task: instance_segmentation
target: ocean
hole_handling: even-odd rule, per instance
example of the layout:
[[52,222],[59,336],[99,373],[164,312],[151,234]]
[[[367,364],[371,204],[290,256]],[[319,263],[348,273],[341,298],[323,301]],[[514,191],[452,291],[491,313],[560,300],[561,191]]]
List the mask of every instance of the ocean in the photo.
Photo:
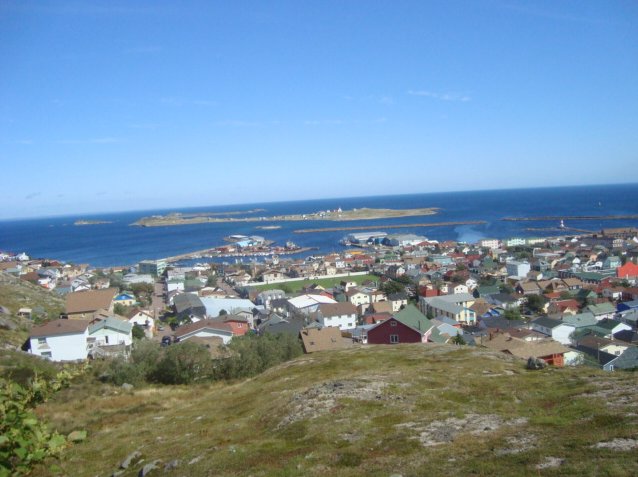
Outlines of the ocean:
[[[231,234],[260,235],[281,245],[290,240],[303,247],[317,247],[317,254],[344,250],[339,241],[348,231],[296,234],[296,229],[350,226],[376,226],[375,230],[391,233],[415,233],[432,239],[475,242],[483,238],[538,237],[561,235],[557,230],[528,230],[556,228],[560,224],[556,221],[513,222],[501,220],[506,217],[638,215],[638,184],[618,185],[562,187],[508,190],[476,191],[345,198],[203,207],[183,209],[144,211],[4,221],[0,221],[0,250],[18,253],[24,251],[32,257],[56,259],[73,263],[87,263],[96,267],[132,265],[144,259],[157,259],[223,245],[223,238]],[[441,208],[437,215],[366,221],[339,222],[325,221],[198,224],[167,227],[139,227],[130,225],[141,217],[179,211],[185,213],[266,210],[252,215],[267,216],[316,212],[339,207],[349,209],[365,207],[399,209],[430,207]],[[593,231],[609,227],[638,226],[638,219],[628,220],[565,220],[565,226]],[[397,229],[384,229],[384,225],[479,220],[487,223],[479,225],[462,225],[425,228],[417,226]],[[72,225],[78,219],[107,221],[111,223],[80,226]],[[257,230],[257,225],[281,225],[278,230]]]

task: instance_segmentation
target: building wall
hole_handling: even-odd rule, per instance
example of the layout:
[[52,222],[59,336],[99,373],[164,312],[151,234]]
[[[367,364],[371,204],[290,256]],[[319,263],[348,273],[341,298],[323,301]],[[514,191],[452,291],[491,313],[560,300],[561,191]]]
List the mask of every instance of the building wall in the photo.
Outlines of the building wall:
[[[31,349],[30,352],[35,355],[47,357],[54,361],[63,361],[82,360],[86,359],[88,354],[87,349],[87,344],[86,340],[88,335],[88,330],[84,333],[57,336],[51,337],[46,337],[46,344],[49,348],[40,346],[37,338],[30,338]],[[51,356],[46,356],[46,353],[51,353]]]
[[[422,342],[422,337],[420,333],[415,330],[392,318],[385,321],[378,326],[369,330],[367,334],[368,342],[370,344],[390,344],[413,343],[418,343]],[[392,334],[398,336],[398,343],[393,343],[391,339]]]
[[322,325],[328,327],[328,326],[337,327],[341,330],[345,330],[354,328],[357,324],[356,316],[354,313],[349,315],[344,315],[328,317],[321,317]]
[[89,335],[90,338],[95,338],[96,344],[101,345],[117,345],[121,344],[126,345],[132,345],[132,335],[116,331],[109,328],[103,328]]

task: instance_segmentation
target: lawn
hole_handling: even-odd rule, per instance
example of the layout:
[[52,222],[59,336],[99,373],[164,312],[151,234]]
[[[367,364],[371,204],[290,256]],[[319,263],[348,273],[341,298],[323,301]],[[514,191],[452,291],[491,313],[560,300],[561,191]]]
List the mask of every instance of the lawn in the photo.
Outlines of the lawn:
[[378,283],[379,277],[375,275],[368,274],[364,275],[359,275],[343,277],[314,279],[302,279],[288,282],[267,284],[255,286],[253,288],[262,291],[276,289],[290,290],[290,292],[296,292],[302,290],[303,287],[315,284],[319,285],[325,288],[331,288],[340,284],[340,282],[345,280],[354,282],[360,284],[366,281],[373,281]]

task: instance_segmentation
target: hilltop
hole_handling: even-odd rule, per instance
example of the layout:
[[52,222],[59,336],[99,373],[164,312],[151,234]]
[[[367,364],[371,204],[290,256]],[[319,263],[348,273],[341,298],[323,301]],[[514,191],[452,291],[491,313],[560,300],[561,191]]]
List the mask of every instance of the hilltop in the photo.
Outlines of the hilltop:
[[[119,470],[123,476],[136,475],[145,465],[156,464],[150,475],[303,476],[478,475],[638,475],[636,451],[638,444],[638,386],[635,373],[605,373],[590,368],[526,371],[522,361],[483,349],[445,345],[403,345],[399,346],[372,346],[303,356],[244,381],[184,387],[150,387],[130,390],[85,382],[63,391],[37,411],[54,428],[65,433],[80,429],[88,430],[88,439],[67,449],[59,462],[62,474],[77,476],[110,475]],[[50,467],[36,469],[36,475],[54,475]],[[128,459],[128,469],[118,469]]]

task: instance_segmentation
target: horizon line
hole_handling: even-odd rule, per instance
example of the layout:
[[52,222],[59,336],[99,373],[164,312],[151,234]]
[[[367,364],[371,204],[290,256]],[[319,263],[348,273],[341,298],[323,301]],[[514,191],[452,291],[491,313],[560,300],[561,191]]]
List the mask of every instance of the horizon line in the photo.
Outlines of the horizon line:
[[375,195],[360,195],[337,197],[310,198],[286,200],[279,200],[259,202],[228,203],[212,205],[187,205],[165,208],[156,208],[113,210],[106,210],[94,212],[80,213],[68,213],[45,215],[0,218],[0,222],[21,221],[61,218],[94,217],[95,216],[137,212],[142,213],[156,211],[165,211],[172,212],[181,209],[192,209],[210,207],[222,207],[241,206],[265,204],[277,204],[295,202],[306,202],[322,200],[343,200],[388,197],[397,197],[413,195],[448,194],[482,192],[553,189],[593,187],[606,187],[617,186],[638,185],[638,182],[624,182],[620,183],[585,184],[575,185],[542,186],[520,187],[511,187],[486,189],[455,190],[431,192],[412,192],[395,194]]

